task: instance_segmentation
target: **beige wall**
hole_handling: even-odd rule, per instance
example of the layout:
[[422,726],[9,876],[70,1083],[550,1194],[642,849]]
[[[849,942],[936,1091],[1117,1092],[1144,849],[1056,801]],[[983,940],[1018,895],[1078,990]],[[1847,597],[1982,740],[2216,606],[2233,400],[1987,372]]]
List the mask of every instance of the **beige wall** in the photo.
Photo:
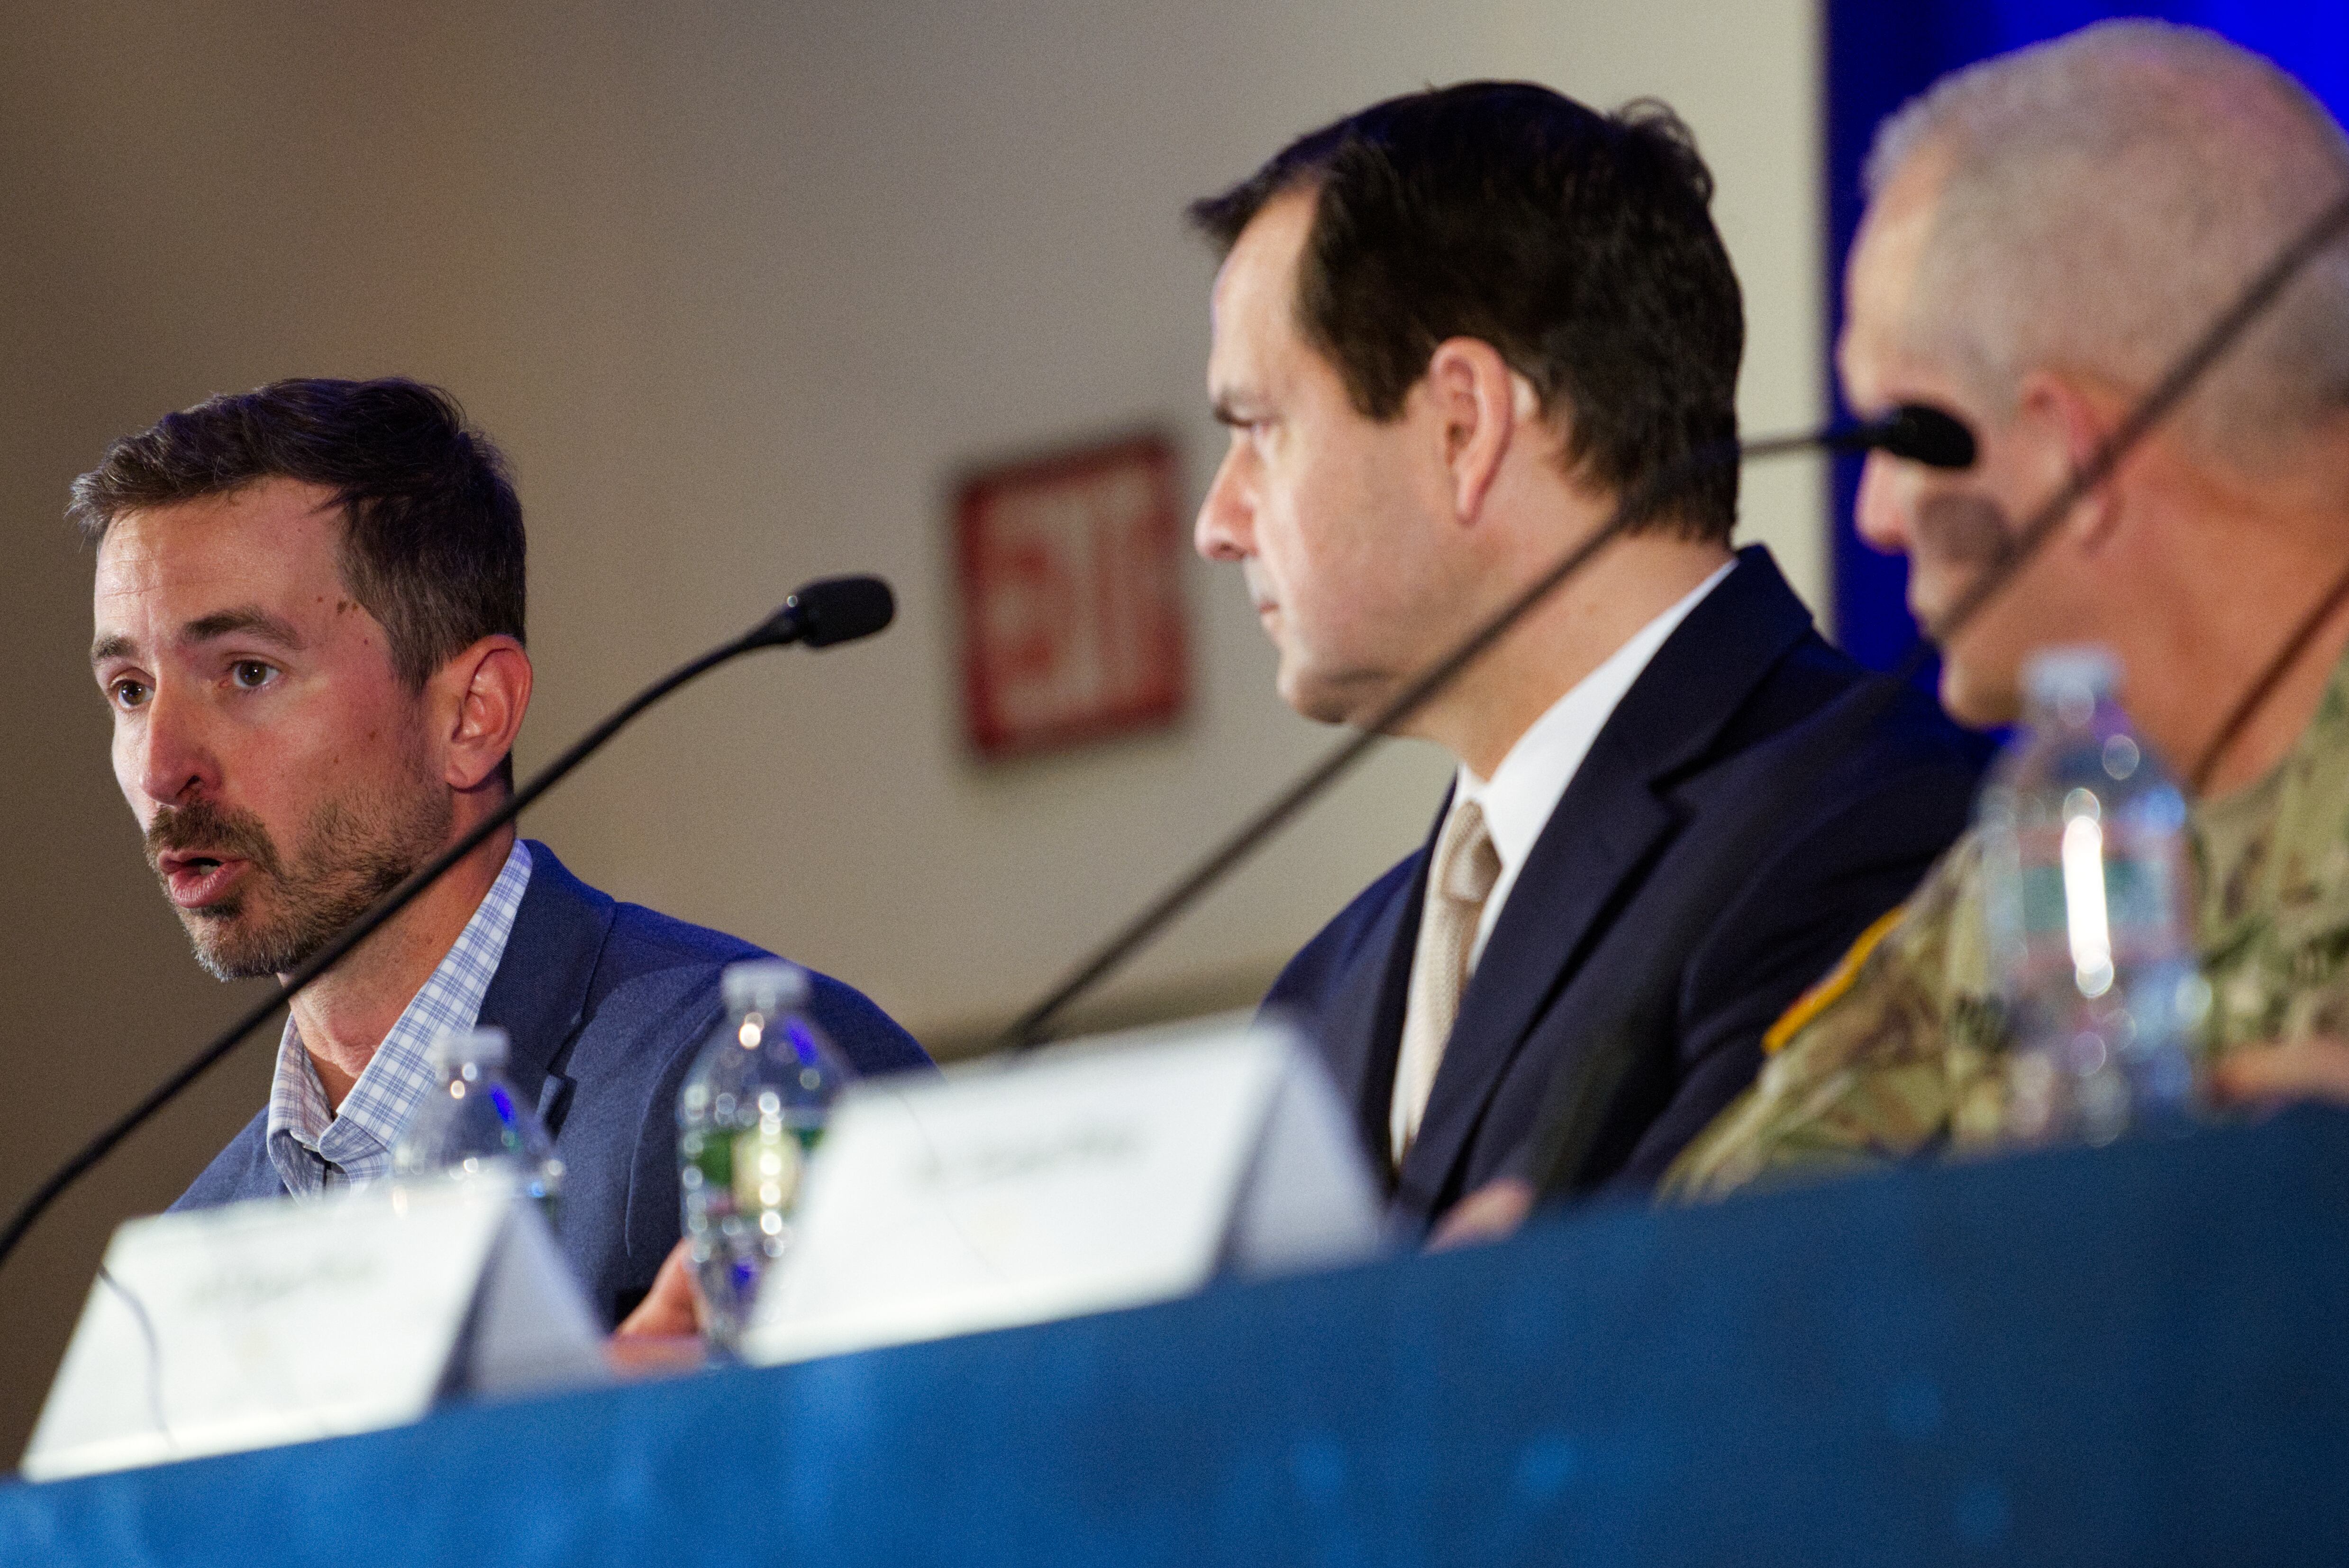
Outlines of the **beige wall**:
[[[941,509],[948,476],[969,461],[1157,420],[1179,435],[1195,494],[1218,439],[1201,410],[1208,260],[1178,223],[1183,201],[1237,178],[1288,136],[1381,95],[1476,75],[1535,78],[1603,106],[1653,93],[1684,110],[1722,181],[1717,211],[1746,285],[1752,331],[1743,409],[1753,430],[1806,424],[1819,410],[1813,0],[1590,0],[1432,7],[1387,0],[673,5],[175,5],[151,0],[57,11],[11,0],[0,24],[0,523],[8,532],[6,754],[19,807],[0,961],[6,1096],[0,1201],[15,1199],[245,999],[201,979],[147,875],[104,760],[105,717],[86,674],[88,566],[57,522],[64,484],[115,435],[205,394],[287,375],[409,373],[449,385],[514,457],[532,524],[539,691],[521,760],[542,760],[649,676],[753,620],[808,575],[870,568],[897,584],[902,619],[885,639],[823,655],[773,654],[719,674],[647,719],[533,819],[578,871],[618,894],[727,928],[854,980],[933,1043],[976,1038],[1330,741],[1273,700],[1270,657],[1231,577],[1194,569],[1198,712],[1179,733],[987,772],[965,762],[955,730]],[[1244,993],[1423,830],[1444,767],[1424,751],[1393,746],[1138,964],[1122,984],[1128,1010]],[[137,1138],[0,1270],[0,1461],[16,1453],[111,1225],[166,1202],[263,1099],[270,1050],[259,1043]],[[1769,541],[1814,604],[1825,581],[1816,473],[1798,468],[1749,479],[1746,535]]]

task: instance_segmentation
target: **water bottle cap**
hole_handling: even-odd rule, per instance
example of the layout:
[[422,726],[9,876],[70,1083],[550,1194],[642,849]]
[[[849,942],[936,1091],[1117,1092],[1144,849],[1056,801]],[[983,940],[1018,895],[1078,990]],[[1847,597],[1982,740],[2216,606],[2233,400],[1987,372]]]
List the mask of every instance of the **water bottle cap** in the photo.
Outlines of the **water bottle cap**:
[[767,959],[732,963],[723,971],[721,982],[724,1002],[730,1012],[758,1011],[769,1012],[804,1006],[810,993],[807,971],[781,959]]
[[469,1062],[486,1066],[502,1066],[510,1058],[510,1039],[506,1031],[496,1026],[468,1029],[443,1029],[436,1035],[427,1054],[429,1065],[443,1072],[455,1065]]
[[2106,648],[2093,645],[2053,648],[2035,653],[2025,662],[2024,687],[2030,702],[2044,707],[2054,706],[2068,699],[2095,701],[2110,697],[2118,685],[2120,671],[2119,659]]

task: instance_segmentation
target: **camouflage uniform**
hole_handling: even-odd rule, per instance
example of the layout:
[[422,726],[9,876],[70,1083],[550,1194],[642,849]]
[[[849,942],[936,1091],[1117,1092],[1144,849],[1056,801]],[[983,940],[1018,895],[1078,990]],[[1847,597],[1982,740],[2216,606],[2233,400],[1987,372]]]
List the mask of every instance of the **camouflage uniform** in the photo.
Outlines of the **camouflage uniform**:
[[[1819,1172],[1947,1147],[1977,1148],[1997,1140],[2003,1097],[2004,1033],[1996,1002],[1984,929],[1980,835],[1971,830],[1943,857],[1911,899],[1871,932],[1765,1036],[1766,1063],[1754,1085],[1708,1127],[1666,1175],[1663,1195],[1682,1200],[1719,1195],[1765,1178]],[[2212,992],[2206,1048],[2222,1054],[2246,1044],[2349,1032],[2349,659],[2343,660],[2295,748],[2261,782],[2240,793],[2195,806],[2189,820],[2198,888],[2195,934]]]

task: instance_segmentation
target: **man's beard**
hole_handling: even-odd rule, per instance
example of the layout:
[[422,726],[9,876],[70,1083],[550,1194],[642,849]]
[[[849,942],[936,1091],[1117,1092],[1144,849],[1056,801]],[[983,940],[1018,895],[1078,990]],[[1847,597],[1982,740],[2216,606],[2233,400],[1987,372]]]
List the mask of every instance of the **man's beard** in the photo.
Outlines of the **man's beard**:
[[248,871],[233,892],[198,909],[174,907],[190,936],[197,961],[218,980],[243,979],[289,972],[318,951],[347,924],[423,864],[445,844],[454,808],[447,791],[419,776],[372,798],[328,800],[314,812],[289,863],[258,818],[248,812],[200,800],[184,806],[160,808],[146,832],[146,856],[160,877],[160,857],[167,851],[196,852],[248,861]]
[[1992,499],[1977,493],[1962,493],[1933,497],[1919,508],[1914,525],[1915,552],[1941,565],[1954,577],[1962,577],[1964,586],[1951,592],[1949,603],[1931,607],[1933,618],[1943,618],[1974,581],[2002,566],[2016,547],[2016,534],[2003,510]]

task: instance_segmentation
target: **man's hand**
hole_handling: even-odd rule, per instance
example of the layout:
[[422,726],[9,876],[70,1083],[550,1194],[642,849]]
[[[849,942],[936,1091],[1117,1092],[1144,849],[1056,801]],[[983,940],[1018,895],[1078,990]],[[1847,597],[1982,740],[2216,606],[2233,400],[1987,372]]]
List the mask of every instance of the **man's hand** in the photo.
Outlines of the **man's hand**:
[[618,1326],[607,1345],[607,1355],[614,1368],[625,1376],[644,1376],[695,1370],[706,1360],[706,1348],[701,1334],[701,1306],[692,1283],[688,1241],[681,1240],[661,1265],[644,1300]]
[[1428,1242],[1429,1251],[1444,1251],[1464,1245],[1501,1240],[1514,1233],[1532,1210],[1536,1192],[1531,1183],[1520,1177],[1503,1177],[1465,1196],[1445,1214]]
[[2349,1044],[2323,1037],[2282,1044],[2248,1047],[2233,1052],[2212,1066],[2209,1081],[2212,1099],[2220,1105],[2271,1106],[2307,1100],[2349,1108]]

